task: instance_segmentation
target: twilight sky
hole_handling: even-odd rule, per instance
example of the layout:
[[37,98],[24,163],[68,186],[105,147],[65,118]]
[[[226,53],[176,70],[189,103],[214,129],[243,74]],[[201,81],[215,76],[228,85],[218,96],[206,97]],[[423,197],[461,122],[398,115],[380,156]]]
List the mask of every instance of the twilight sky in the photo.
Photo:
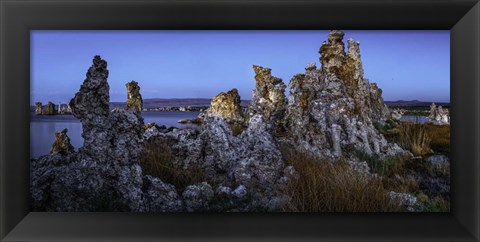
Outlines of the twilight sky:
[[[234,88],[238,89],[242,99],[250,99],[255,83],[252,64],[272,68],[272,75],[282,78],[287,85],[295,73],[304,73],[304,67],[310,62],[315,62],[320,68],[318,51],[323,41],[327,39],[329,31],[54,31],[36,30],[31,32],[31,104],[37,101],[45,103],[49,101],[67,103],[79,89],[91,64],[94,55],[99,55],[108,62],[111,101],[126,101],[126,92],[125,83],[135,79],[140,84],[143,98],[211,98],[220,92]],[[418,99],[424,101],[450,101],[450,31],[345,31],[344,43],[350,37],[360,42],[360,49],[366,78],[371,82],[376,82],[383,91],[383,96],[386,101]]]

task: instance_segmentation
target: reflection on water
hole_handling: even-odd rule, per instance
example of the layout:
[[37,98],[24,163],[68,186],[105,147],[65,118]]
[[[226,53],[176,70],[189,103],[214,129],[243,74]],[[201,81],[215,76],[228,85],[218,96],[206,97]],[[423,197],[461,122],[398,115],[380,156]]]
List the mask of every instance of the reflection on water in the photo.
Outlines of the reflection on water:
[[[30,124],[30,154],[31,158],[36,158],[49,152],[52,144],[54,141],[54,136],[55,132],[60,131],[67,127],[68,130],[68,135],[74,148],[77,149],[83,145],[83,139],[81,136],[82,130],[82,126],[79,120],[70,115],[40,116],[32,114]],[[176,122],[181,119],[191,119],[197,117],[198,112],[142,112],[145,124],[148,123],[154,122],[159,125],[182,127],[191,127],[193,124],[180,124]]]

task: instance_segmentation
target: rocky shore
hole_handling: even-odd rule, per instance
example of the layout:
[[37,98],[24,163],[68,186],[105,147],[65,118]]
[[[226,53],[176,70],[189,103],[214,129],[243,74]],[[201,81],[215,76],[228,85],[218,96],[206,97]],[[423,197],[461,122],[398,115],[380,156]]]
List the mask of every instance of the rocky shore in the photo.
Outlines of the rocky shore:
[[[312,63],[307,65],[304,73],[295,75],[289,82],[289,97],[285,95],[286,85],[281,78],[272,76],[270,68],[253,65],[256,83],[252,99],[247,107],[242,107],[238,92],[235,88],[219,94],[212,99],[211,104],[195,121],[202,124],[199,129],[168,128],[154,124],[145,124],[141,115],[143,104],[139,83],[134,81],[127,83],[127,100],[125,108],[110,111],[107,61],[96,55],[82,85],[69,104],[73,115],[82,122],[84,145],[75,152],[71,147],[66,130],[58,132],[51,153],[31,161],[31,190],[33,211],[124,211],[147,212],[243,212],[292,211],[292,201],[291,184],[304,178],[286,156],[286,147],[294,154],[301,154],[334,166],[340,164],[345,173],[359,178],[361,182],[371,183],[379,177],[368,162],[370,156],[384,161],[394,157],[413,157],[412,153],[393,142],[389,142],[376,126],[386,125],[391,115],[382,98],[382,90],[375,84],[364,78],[359,43],[351,39],[347,41],[346,52],[341,31],[332,31],[319,49],[321,68]],[[401,207],[402,211],[418,211],[422,205],[415,197],[403,191],[386,190],[384,196],[386,203]]]

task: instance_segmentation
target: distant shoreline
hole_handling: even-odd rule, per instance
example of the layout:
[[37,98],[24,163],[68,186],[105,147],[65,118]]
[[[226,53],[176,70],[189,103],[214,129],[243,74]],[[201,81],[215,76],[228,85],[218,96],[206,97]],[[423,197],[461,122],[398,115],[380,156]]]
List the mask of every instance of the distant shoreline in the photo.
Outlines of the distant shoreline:
[[[201,112],[210,107],[210,103],[212,99],[206,98],[148,98],[143,100],[143,111],[150,112]],[[395,101],[385,101],[385,103],[388,107],[395,108],[417,108],[415,107],[424,108],[429,107],[433,103],[430,101],[426,101],[412,100],[408,101],[400,100]],[[110,109],[119,108],[125,108],[125,102],[110,102]],[[433,102],[446,108],[450,108],[450,102]],[[250,100],[241,100],[241,106],[247,107]],[[35,106],[31,105],[29,110],[35,110]]]

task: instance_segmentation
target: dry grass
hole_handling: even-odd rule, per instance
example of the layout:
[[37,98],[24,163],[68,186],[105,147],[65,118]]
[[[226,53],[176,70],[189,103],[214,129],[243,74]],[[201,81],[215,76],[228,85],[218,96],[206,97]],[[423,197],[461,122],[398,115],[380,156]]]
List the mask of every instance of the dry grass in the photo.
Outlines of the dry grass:
[[408,156],[399,155],[391,157],[387,157],[382,159],[376,156],[370,156],[362,152],[357,152],[357,157],[368,163],[371,172],[381,176],[383,185],[386,190],[407,193],[416,193],[419,189],[419,185],[415,179],[409,175],[414,171],[424,170],[426,165],[422,160],[412,159]]
[[182,191],[189,185],[206,181],[206,177],[202,169],[198,166],[193,166],[186,170],[176,166],[174,162],[175,158],[166,142],[160,139],[154,139],[149,141],[145,144],[143,153],[140,156],[140,165],[144,174],[147,174],[159,178],[164,182],[174,185],[177,190]]
[[342,161],[331,162],[320,160],[304,155],[293,152],[289,154],[284,154],[287,163],[294,166],[299,175],[299,179],[292,180],[288,185],[287,192],[291,199],[288,207],[288,211],[303,212],[387,212],[400,211],[401,209],[390,203],[380,178],[368,178],[363,175],[351,170],[346,162]]
[[426,125],[413,122],[407,122],[401,122],[398,126],[399,133],[398,136],[398,142],[401,147],[409,150],[415,155],[421,156],[432,153],[432,149],[430,147],[431,138],[426,127]]
[[444,154],[448,156],[450,153],[450,125],[443,125],[425,124],[426,129],[429,136],[431,140],[430,146],[435,152]]
[[375,127],[391,142],[396,142],[404,148],[411,151],[416,155],[426,155],[432,153],[432,152],[444,154],[448,156],[450,152],[450,125],[436,125],[429,123],[422,124],[408,121],[403,121],[397,122],[391,121],[384,126],[378,125]]

